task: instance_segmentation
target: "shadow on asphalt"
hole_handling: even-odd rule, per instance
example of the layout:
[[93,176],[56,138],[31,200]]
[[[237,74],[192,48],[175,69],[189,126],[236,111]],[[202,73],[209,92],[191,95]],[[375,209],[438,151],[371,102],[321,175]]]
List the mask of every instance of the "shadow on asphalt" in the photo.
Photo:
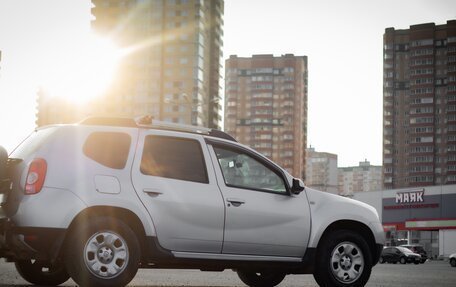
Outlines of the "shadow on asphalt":
[[[38,287],[54,287],[56,286],[40,285],[35,285],[29,284],[31,285],[17,284],[0,284],[0,287],[31,287],[29,286]],[[208,287],[206,286],[202,286],[194,285],[196,286],[186,285],[178,285],[174,286],[164,285],[134,285],[132,286],[139,287],[165,287],[163,286],[170,287]],[[70,287],[72,286],[77,287],[77,285],[64,285],[61,287]],[[216,286],[219,287],[233,287],[231,286]],[[131,285],[127,285],[127,287],[129,286]]]

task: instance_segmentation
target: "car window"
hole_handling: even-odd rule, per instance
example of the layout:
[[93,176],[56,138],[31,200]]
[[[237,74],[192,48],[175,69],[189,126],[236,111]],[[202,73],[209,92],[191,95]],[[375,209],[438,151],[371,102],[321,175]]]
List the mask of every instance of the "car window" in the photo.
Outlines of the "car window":
[[125,168],[129,153],[131,142],[131,136],[125,133],[113,132],[95,132],[90,134],[84,144],[83,149],[84,154],[88,157],[102,165],[115,169],[121,169]]
[[282,178],[277,173],[261,162],[245,152],[233,149],[229,149],[220,147],[214,147],[214,149],[224,177],[225,183],[228,186],[251,189],[278,193],[285,194],[286,192],[286,187]]
[[43,145],[46,140],[59,128],[55,127],[46,127],[34,131],[18,146],[14,150],[9,157],[13,158],[17,158],[24,159],[34,153],[39,147]]
[[147,136],[145,139],[143,155],[141,161],[141,172],[146,175],[162,177],[204,183],[208,183],[208,179],[206,167],[200,143],[196,140],[162,136]]

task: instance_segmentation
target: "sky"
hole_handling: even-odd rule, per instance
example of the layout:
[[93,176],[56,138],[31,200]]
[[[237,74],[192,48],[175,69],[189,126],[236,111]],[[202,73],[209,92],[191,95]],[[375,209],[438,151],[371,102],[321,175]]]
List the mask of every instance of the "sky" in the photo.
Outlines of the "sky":
[[[456,1],[451,0],[263,0],[225,0],[223,50],[225,59],[232,55],[247,57],[257,54],[271,54],[278,56],[290,53],[308,57],[308,143],[318,151],[338,154],[338,166],[353,166],[366,159],[375,165],[382,165],[382,58],[383,36],[385,28],[408,29],[410,25],[425,23],[445,24],[447,20],[456,20]],[[36,93],[47,69],[55,60],[62,43],[69,43],[90,29],[90,0],[0,0],[0,49],[2,56],[0,63],[0,144],[10,151],[35,128],[36,102]],[[84,45],[79,45],[70,51],[76,56]]]

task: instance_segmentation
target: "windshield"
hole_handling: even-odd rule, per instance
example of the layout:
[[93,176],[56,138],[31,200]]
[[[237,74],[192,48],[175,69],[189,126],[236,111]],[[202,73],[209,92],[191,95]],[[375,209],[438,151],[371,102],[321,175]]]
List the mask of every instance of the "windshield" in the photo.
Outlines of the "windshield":
[[407,248],[403,247],[397,247],[398,249],[404,253],[414,253],[414,252]]

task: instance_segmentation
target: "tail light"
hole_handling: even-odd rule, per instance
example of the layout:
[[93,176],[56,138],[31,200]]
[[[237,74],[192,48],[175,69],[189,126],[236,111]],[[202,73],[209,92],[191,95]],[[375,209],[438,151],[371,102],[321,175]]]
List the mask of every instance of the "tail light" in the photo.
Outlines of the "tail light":
[[31,163],[28,172],[26,180],[25,190],[25,194],[30,194],[28,195],[39,193],[41,190],[46,176],[47,168],[47,164],[45,160],[41,158],[35,158]]

